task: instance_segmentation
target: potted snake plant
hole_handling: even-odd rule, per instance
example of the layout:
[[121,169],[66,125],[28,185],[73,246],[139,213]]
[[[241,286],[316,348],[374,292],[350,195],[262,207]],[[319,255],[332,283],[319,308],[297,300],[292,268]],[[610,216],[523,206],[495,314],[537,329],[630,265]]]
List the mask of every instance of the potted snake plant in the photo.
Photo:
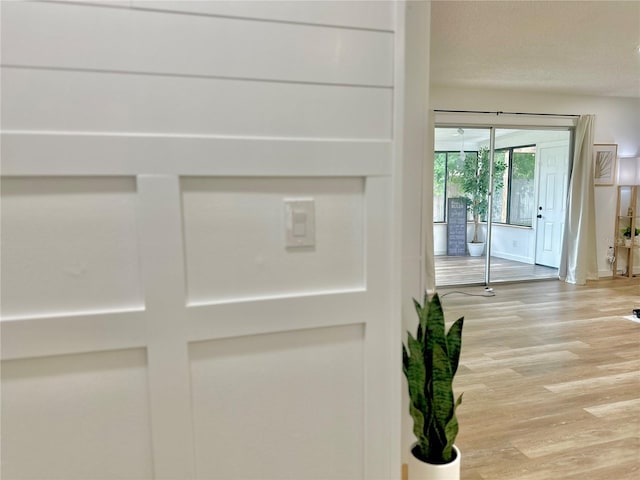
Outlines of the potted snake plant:
[[403,372],[407,379],[410,402],[409,410],[413,420],[413,432],[418,440],[412,446],[409,464],[409,472],[411,480],[460,480],[460,452],[454,444],[458,431],[456,411],[462,400],[462,394],[455,400],[452,384],[458,366],[461,349],[461,339],[464,317],[459,318],[446,333],[441,301],[436,293],[430,301],[425,293],[422,306],[415,298],[414,303],[419,321],[415,337],[409,331],[407,345],[403,345]]

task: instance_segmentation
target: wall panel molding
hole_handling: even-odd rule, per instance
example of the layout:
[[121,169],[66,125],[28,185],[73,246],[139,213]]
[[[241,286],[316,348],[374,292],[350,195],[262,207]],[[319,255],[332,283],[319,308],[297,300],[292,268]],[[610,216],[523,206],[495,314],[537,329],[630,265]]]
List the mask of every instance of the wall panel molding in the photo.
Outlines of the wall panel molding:
[[131,0],[134,8],[160,10],[195,14],[226,16],[268,21],[296,23],[387,31],[393,31],[395,27],[393,2],[376,0],[372,1],[360,0],[341,0],[337,2],[327,2],[323,0],[308,0],[303,3],[286,1],[270,1],[268,7],[264,1],[217,1],[213,2],[162,0]]
[[[364,197],[365,179],[361,177],[260,177],[181,177],[181,183],[188,303],[211,303],[237,301],[255,297],[297,295],[311,292],[350,290],[364,287],[365,266]],[[313,203],[315,214],[314,245],[303,249],[285,247],[286,223],[285,200],[303,198]]]
[[147,371],[146,351],[140,348],[122,350],[94,352],[5,361],[2,365],[2,479],[84,480],[100,478],[114,480],[151,479],[154,475],[150,433],[151,427],[148,411],[149,395],[146,383]]
[[26,131],[116,132],[237,136],[390,140],[392,135],[391,109],[393,88],[372,88],[337,85],[262,82],[258,81],[111,73],[84,71],[18,68],[4,66],[1,71],[3,91],[2,115],[3,129]]
[[135,311],[115,312],[80,315],[16,319],[3,319],[0,323],[2,342],[1,354],[3,360],[110,350],[117,350],[142,347],[146,346],[147,339],[145,311]]
[[137,203],[136,181],[134,176],[65,176],[51,177],[39,175],[34,177],[2,177],[2,216],[2,283],[0,311],[3,317],[12,318],[81,314],[98,311],[136,310],[144,306],[142,295],[138,256],[136,215]]
[[[366,312],[366,305],[372,301],[371,294],[364,290],[349,292],[335,292],[295,297],[264,299],[221,304],[189,306],[185,312],[189,330],[188,337],[191,342],[239,336],[265,334],[292,330],[331,327],[358,324],[366,325],[371,319]],[[291,312],[301,312],[300,315],[291,315]],[[240,319],[231,323],[230,319]],[[351,312],[347,316],[344,312]]]
[[145,135],[68,132],[13,132],[5,130],[1,137],[2,171],[3,176],[117,175],[158,174],[189,176],[353,176],[377,176],[390,174],[391,140],[358,140],[234,137],[152,134]]
[[[139,72],[143,73],[307,82],[346,85],[392,86],[393,33],[385,32],[245,20],[237,18],[171,14],[149,10],[90,8],[83,5],[22,2],[4,2],[3,7],[3,65],[47,67],[114,72]],[[216,2],[198,2],[202,4],[214,6]],[[167,36],[168,24],[173,32]]]
[[[196,442],[196,458],[198,478],[215,479],[245,479],[249,480],[293,478],[297,480],[338,479],[365,480],[362,460],[365,438],[362,434],[366,399],[363,382],[365,330],[361,324],[306,330],[294,330],[265,335],[245,336],[191,344],[190,351]],[[247,462],[247,455],[256,460]],[[221,429],[226,435],[216,434]]]
[[181,321],[185,303],[185,285],[179,179],[172,176],[142,175],[138,177],[140,246],[143,282],[145,295],[148,342],[147,348],[149,365],[148,374],[155,473],[156,478],[165,479],[194,478],[193,439],[190,383],[187,344],[184,325]]
[[265,22],[294,23],[344,28],[374,30],[392,32],[397,28],[395,24],[395,2],[385,0],[341,0],[337,2],[328,2],[324,0],[308,0],[304,2],[273,0],[266,2],[262,0],[217,0],[213,1],[197,0],[36,0],[45,2],[118,8],[133,8],[139,10],[148,10],[168,13],[239,18]]

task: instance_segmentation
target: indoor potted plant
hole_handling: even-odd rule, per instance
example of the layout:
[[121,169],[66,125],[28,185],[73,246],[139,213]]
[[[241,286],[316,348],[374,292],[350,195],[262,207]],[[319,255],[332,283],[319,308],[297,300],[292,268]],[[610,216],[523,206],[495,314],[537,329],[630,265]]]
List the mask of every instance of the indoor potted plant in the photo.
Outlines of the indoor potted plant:
[[462,400],[462,393],[455,401],[452,385],[458,366],[461,349],[461,339],[464,317],[459,318],[446,333],[443,310],[438,295],[434,294],[430,302],[425,292],[422,306],[414,298],[414,303],[419,321],[415,338],[409,331],[406,347],[403,343],[403,372],[407,379],[410,402],[409,410],[414,422],[413,431],[418,441],[412,446],[409,464],[410,478],[414,480],[460,480],[460,452],[454,444],[458,431],[456,411]]
[[[468,200],[468,209],[473,216],[474,227],[472,241],[468,243],[469,254],[472,256],[481,256],[484,250],[484,241],[480,239],[480,221],[486,219],[488,207],[488,200],[490,169],[490,160],[489,149],[486,147],[481,147],[476,155],[466,154],[464,160],[460,174],[460,183],[462,191]],[[501,189],[504,183],[503,174],[506,167],[504,161],[494,161],[494,191]]]
[[634,240],[636,244],[638,244],[640,239],[640,229],[636,227],[634,233],[635,241],[632,237],[632,230],[630,225],[628,225],[622,232],[623,237],[625,237],[625,246],[629,247],[633,244]]

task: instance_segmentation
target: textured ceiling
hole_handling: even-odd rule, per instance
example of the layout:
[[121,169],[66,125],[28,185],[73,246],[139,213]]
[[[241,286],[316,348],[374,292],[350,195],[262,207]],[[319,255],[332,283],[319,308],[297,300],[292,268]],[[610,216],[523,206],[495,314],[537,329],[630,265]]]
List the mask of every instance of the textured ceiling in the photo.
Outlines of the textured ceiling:
[[473,1],[438,0],[432,2],[431,51],[431,85],[494,88],[621,97],[640,97],[640,0],[614,1],[544,1],[540,0],[500,1],[477,0]]

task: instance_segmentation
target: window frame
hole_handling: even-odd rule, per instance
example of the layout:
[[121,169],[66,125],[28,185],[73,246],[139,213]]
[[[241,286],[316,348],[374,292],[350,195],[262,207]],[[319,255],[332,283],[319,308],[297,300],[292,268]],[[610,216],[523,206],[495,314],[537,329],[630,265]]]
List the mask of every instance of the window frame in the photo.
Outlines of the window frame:
[[[506,170],[507,174],[506,185],[507,189],[506,206],[506,217],[507,221],[505,222],[493,219],[493,212],[491,212],[492,220],[492,224],[495,224],[503,226],[510,226],[526,228],[533,228],[533,225],[524,225],[511,222],[511,202],[512,192],[513,158],[514,150],[526,148],[532,148],[536,149],[537,144],[528,144],[524,145],[520,145],[494,149],[494,157],[496,152],[508,152],[508,156]],[[534,158],[534,176],[533,180],[535,185],[535,163],[537,159],[536,151],[533,152]]]
[[[513,158],[514,150],[525,148],[536,148],[537,144],[532,144],[518,145],[507,147],[494,149],[494,157],[496,152],[508,152],[506,171],[507,175],[506,182],[507,193],[506,202],[506,222],[491,218],[493,223],[503,226],[510,226],[526,228],[533,228],[533,225],[525,225],[511,222],[511,204],[513,177]],[[433,220],[433,224],[446,224],[448,220],[447,204],[448,198],[449,154],[459,154],[459,152],[454,150],[434,150],[434,165],[436,155],[441,154],[445,155],[444,163],[443,208],[442,220]],[[472,150],[464,150],[465,154],[478,154],[478,151]],[[534,152],[534,163],[537,157],[536,152]],[[534,183],[535,181],[535,172],[534,174]],[[535,171],[535,163],[534,165],[534,173]]]
[[[446,224],[448,221],[447,203],[448,199],[448,186],[449,158],[449,154],[459,154],[461,151],[453,150],[434,150],[434,166],[435,164],[435,159],[437,154],[445,154],[444,176],[443,199],[443,220],[433,220],[433,224]],[[465,155],[472,154],[478,155],[478,151],[474,150],[464,150]],[[467,221],[471,221],[473,220],[468,218]],[[435,174],[434,179],[435,181]]]

